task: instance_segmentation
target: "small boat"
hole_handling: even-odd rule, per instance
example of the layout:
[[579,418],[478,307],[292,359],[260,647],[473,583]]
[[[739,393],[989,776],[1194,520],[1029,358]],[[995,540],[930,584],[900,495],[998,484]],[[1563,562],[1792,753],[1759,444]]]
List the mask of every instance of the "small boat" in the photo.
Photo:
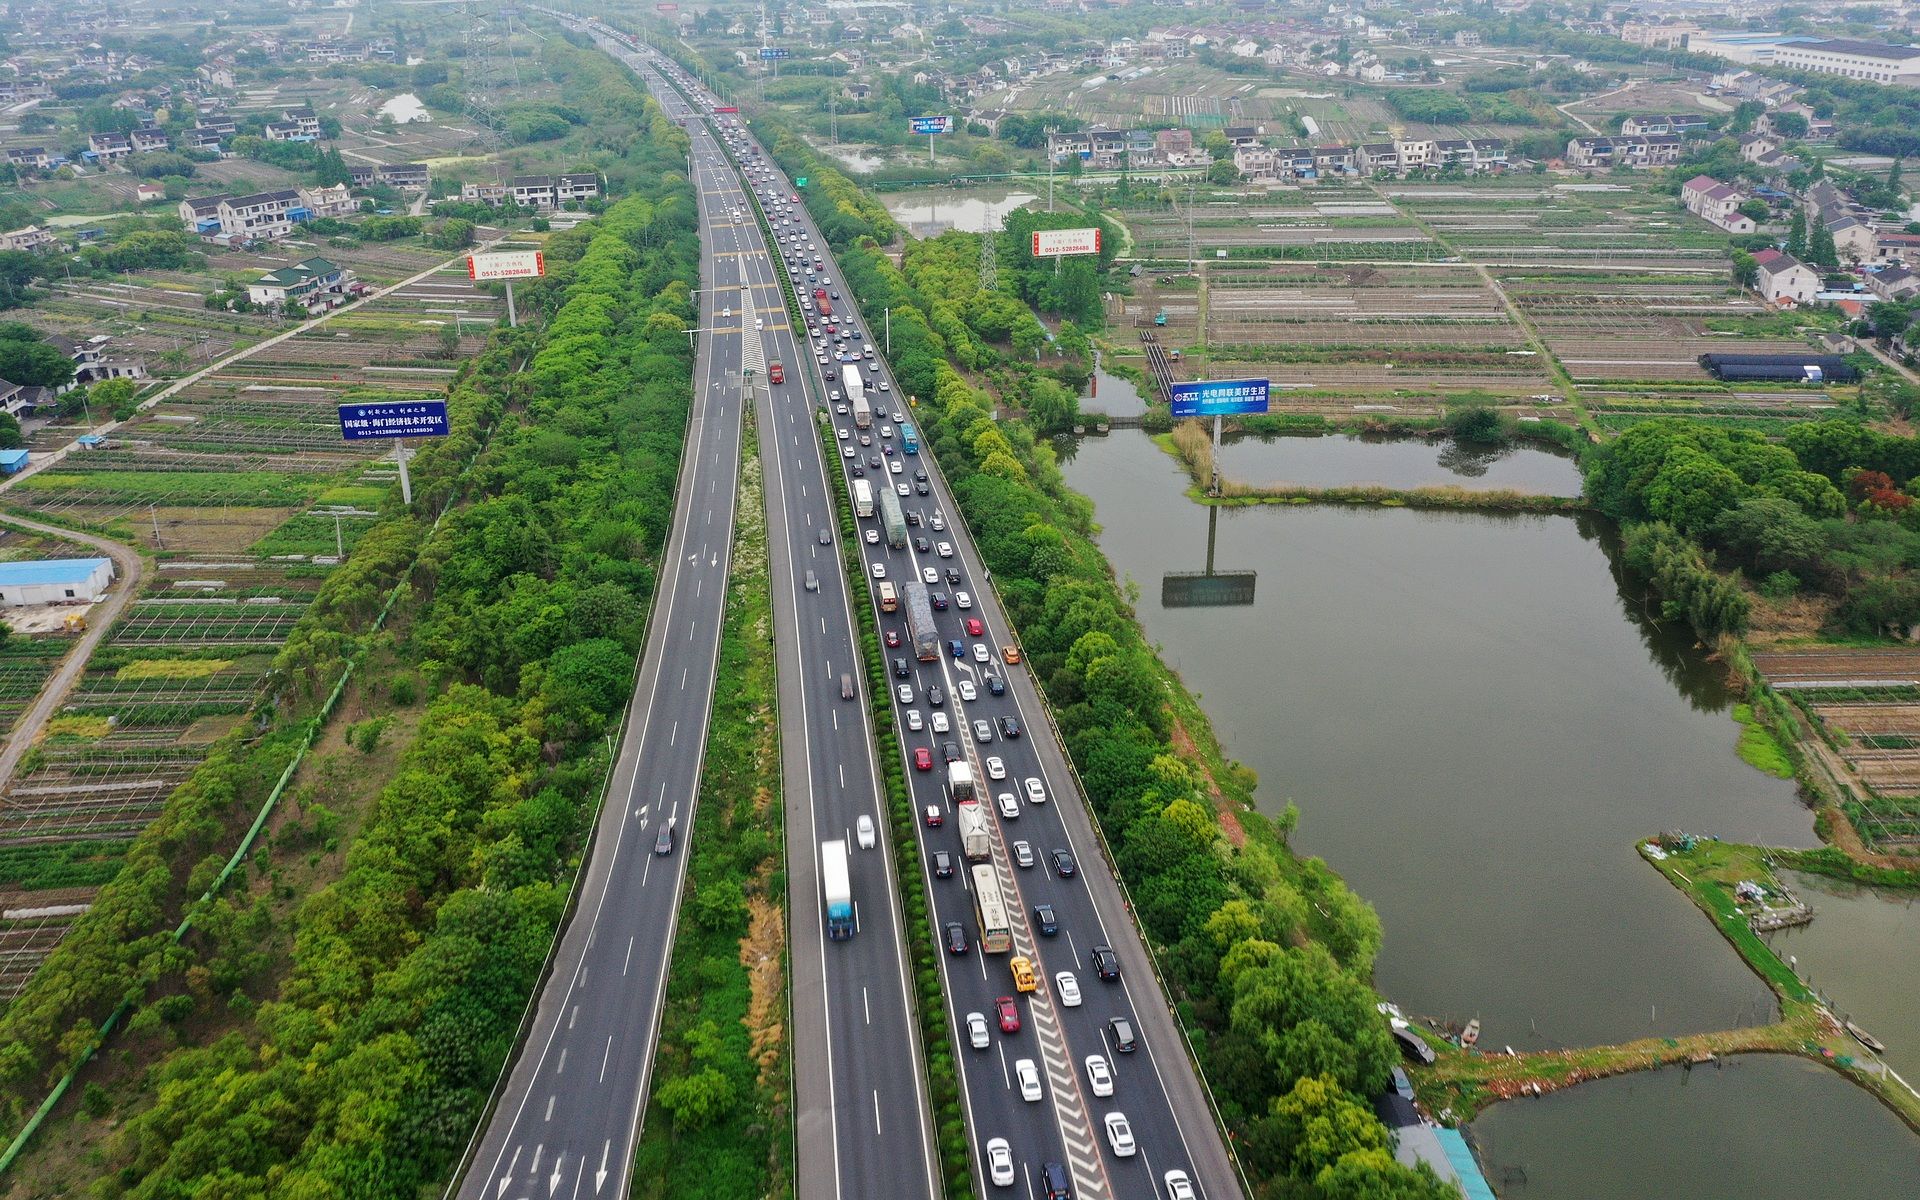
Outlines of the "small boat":
[[1472,1048],[1480,1038],[1481,1026],[1479,1018],[1475,1017],[1467,1025],[1460,1038],[1460,1043],[1463,1048]]
[[1851,1021],[1847,1021],[1844,1026],[1847,1032],[1863,1045],[1876,1053],[1885,1053],[1885,1046],[1881,1041]]

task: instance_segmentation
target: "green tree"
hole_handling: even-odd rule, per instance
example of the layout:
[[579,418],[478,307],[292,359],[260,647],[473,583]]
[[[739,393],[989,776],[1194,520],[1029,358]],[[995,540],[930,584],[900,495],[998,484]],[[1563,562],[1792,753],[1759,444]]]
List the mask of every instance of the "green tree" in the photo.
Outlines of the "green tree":
[[0,377],[20,385],[59,388],[72,381],[75,367],[67,355],[47,343],[4,340],[0,342]]
[[1794,258],[1804,260],[1808,257],[1807,225],[1805,211],[1796,206],[1791,217],[1784,251]]
[[1208,168],[1207,177],[1210,183],[1217,185],[1230,185],[1240,180],[1239,171],[1231,157],[1215,158]]
[[1808,260],[1818,266],[1829,269],[1838,269],[1839,259],[1835,241],[1823,218],[1816,213],[1808,242]]
[[1758,276],[1758,264],[1753,255],[1744,250],[1733,249],[1731,259],[1731,272],[1735,284],[1743,288],[1751,288],[1756,285]]

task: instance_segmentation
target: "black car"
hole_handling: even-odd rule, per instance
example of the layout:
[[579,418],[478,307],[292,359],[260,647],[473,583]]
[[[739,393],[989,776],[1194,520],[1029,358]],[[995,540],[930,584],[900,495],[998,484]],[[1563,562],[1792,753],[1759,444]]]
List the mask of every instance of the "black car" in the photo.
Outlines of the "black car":
[[823,528],[818,531],[818,540],[820,545],[827,545],[831,543],[831,534],[827,529]]
[[1021,735],[1021,729],[1017,718],[1010,716],[1001,716],[998,721],[999,728],[1003,737],[1009,739],[1018,739]]
[[915,480],[924,482],[928,480],[928,476],[924,468],[918,468],[915,473]]
[[906,522],[912,526],[921,526],[921,516],[918,510],[911,510],[905,513]]
[[1137,1043],[1131,1022],[1126,1018],[1117,1016],[1109,1019],[1107,1030],[1116,1053],[1133,1053],[1137,1048]]
[[1056,848],[1051,852],[1050,859],[1057,874],[1063,878],[1070,878],[1076,874],[1077,868],[1075,861],[1070,852],[1063,848]]
[[898,678],[907,678],[911,676],[911,671],[908,660],[904,657],[895,657],[892,661],[893,675]]
[[868,465],[875,469],[879,469],[882,465],[882,461],[880,455],[870,455],[868,458]]
[[1089,952],[1089,961],[1099,978],[1109,982],[1117,980],[1120,976],[1120,969],[1117,956],[1108,945],[1094,945]]
[[949,605],[949,600],[946,593],[936,591],[930,593],[930,599],[931,607],[937,611],[945,611]]
[[946,851],[937,851],[933,854],[934,874],[936,878],[951,878],[955,871],[950,853]]
[[860,478],[865,477],[866,469],[861,465],[856,463],[851,466],[850,472],[853,477]]
[[923,496],[930,495],[930,485],[925,482],[917,482],[914,486],[917,494]]
[[1051,937],[1057,935],[1059,926],[1053,907],[1049,904],[1040,904],[1033,907],[1036,930],[1041,936]]
[[959,585],[962,581],[962,577],[960,572],[957,568],[951,567],[945,568],[945,577],[947,582],[952,585]]
[[944,705],[945,693],[941,686],[934,684],[928,688],[927,697],[929,704],[935,708]]
[[962,755],[957,743],[951,740],[943,742],[943,755],[946,762],[951,763],[961,761]]
[[922,536],[915,539],[915,547],[918,552],[923,553],[930,553],[932,548],[930,541],[926,537]]
[[1006,688],[1003,678],[997,674],[989,673],[983,677],[990,693],[996,696],[1004,695]]
[[955,955],[965,955],[968,950],[968,942],[962,925],[958,922],[949,922],[944,926],[946,947],[949,953]]

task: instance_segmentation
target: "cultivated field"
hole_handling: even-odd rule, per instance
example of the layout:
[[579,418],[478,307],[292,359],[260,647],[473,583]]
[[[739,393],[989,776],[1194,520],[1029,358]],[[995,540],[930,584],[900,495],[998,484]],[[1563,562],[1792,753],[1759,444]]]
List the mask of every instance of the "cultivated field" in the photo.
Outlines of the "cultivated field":
[[1874,795],[1857,817],[1864,833],[1885,844],[1920,844],[1920,647],[1872,649],[1841,648],[1754,652],[1753,661],[1775,689],[1792,698],[1827,730],[1843,756]]

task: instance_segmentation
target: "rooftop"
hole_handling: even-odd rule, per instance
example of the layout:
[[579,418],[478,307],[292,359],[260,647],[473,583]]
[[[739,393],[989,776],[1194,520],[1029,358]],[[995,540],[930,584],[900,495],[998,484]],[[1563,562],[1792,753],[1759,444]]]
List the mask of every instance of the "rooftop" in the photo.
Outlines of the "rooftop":
[[109,564],[110,560],[102,557],[28,561],[28,560],[0,563],[0,586],[41,585],[83,583],[103,565]]

